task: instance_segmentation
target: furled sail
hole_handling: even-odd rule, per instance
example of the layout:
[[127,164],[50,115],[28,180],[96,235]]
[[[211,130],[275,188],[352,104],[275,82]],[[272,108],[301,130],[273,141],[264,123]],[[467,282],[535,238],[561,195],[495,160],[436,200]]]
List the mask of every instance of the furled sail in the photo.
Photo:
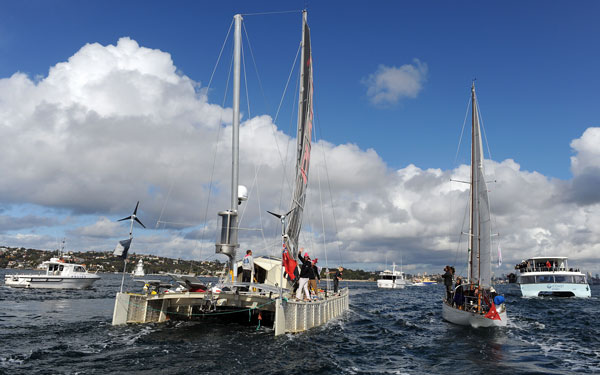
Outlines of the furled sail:
[[471,221],[471,239],[472,243],[471,260],[471,280],[478,283],[481,287],[487,287],[491,286],[491,228],[490,211],[487,185],[485,181],[483,150],[482,143],[475,90],[473,85],[472,90],[472,132],[471,203],[472,210]]
[[306,19],[306,12],[303,12],[303,32],[301,62],[301,81],[298,119],[296,171],[295,184],[291,205],[292,210],[290,215],[286,232],[292,254],[297,255],[299,234],[301,230],[308,178],[311,148],[311,142],[313,122],[313,82],[310,31]]

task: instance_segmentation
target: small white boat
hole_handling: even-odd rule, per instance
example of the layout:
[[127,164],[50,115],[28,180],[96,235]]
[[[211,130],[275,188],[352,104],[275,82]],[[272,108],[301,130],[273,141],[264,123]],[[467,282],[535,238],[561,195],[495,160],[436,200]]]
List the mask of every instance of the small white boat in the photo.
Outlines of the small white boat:
[[136,265],[135,269],[133,273],[133,277],[144,277],[145,275],[145,273],[142,259],[140,259]]
[[577,269],[569,268],[568,265],[567,257],[534,257],[519,264],[515,267],[520,273],[517,278],[518,283],[523,297],[542,297],[546,296],[565,297],[591,297],[591,290],[585,275]]
[[34,288],[57,289],[85,289],[91,287],[92,284],[100,278],[98,275],[87,272],[86,268],[82,265],[78,264],[68,263],[59,258],[51,258],[51,260],[43,262],[41,266],[46,270],[45,274],[25,274],[5,275],[5,285],[15,288]]
[[378,288],[382,288],[399,289],[404,288],[406,284],[406,281],[404,277],[404,273],[401,271],[396,271],[396,267],[394,262],[392,271],[388,270],[382,271],[379,275],[379,279],[377,280],[377,284]]

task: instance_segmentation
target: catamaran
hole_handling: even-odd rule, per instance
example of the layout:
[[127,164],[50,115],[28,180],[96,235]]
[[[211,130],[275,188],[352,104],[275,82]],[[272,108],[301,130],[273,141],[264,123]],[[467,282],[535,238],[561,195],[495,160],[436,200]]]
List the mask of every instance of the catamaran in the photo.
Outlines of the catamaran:
[[466,283],[456,287],[451,295],[445,297],[442,306],[442,315],[445,320],[455,324],[476,327],[497,327],[506,326],[508,320],[504,298],[496,294],[491,284],[491,224],[489,200],[483,165],[483,151],[479,120],[479,115],[474,83],[471,89],[472,119],[472,125],[470,195],[470,221],[467,274]]
[[567,257],[534,257],[517,264],[514,268],[520,271],[517,280],[523,297],[543,297],[547,296],[560,297],[591,297],[591,289],[586,279],[586,275],[578,269],[569,268]]
[[197,320],[207,317],[237,314],[245,320],[265,325],[272,324],[275,335],[298,332],[323,324],[340,315],[349,308],[349,297],[348,288],[342,288],[338,294],[324,293],[317,300],[299,301],[292,298],[292,286],[297,277],[297,255],[308,181],[308,171],[310,158],[313,121],[313,84],[311,43],[306,10],[302,18],[302,31],[296,165],[295,186],[290,210],[284,214],[272,213],[281,221],[281,257],[266,256],[254,258],[254,267],[250,283],[242,280],[241,263],[236,258],[238,246],[238,208],[248,197],[246,188],[238,184],[239,166],[240,83],[242,14],[234,15],[233,107],[232,136],[232,172],[230,209],[218,212],[221,221],[220,236],[216,243],[216,253],[226,255],[228,259],[225,277],[212,287],[192,289],[190,281],[178,282],[183,290],[160,293],[161,284],[156,282],[154,294],[117,293],[112,324],[159,322],[170,320]]

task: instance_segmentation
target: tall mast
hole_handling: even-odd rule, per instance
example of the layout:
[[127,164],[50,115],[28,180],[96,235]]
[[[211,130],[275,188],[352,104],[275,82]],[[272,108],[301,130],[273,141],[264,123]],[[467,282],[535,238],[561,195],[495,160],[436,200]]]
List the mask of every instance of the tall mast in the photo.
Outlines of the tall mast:
[[475,213],[477,209],[477,177],[476,179],[477,174],[476,167],[477,169],[476,152],[476,122],[477,113],[475,91],[474,83],[473,81],[471,90],[472,98],[472,129],[471,154],[470,201],[470,218],[469,241],[469,262],[468,267],[469,281],[472,281],[477,276],[473,274],[474,257],[478,254],[478,248],[475,252],[474,245],[476,244],[475,233]]
[[238,195],[239,161],[239,127],[240,117],[239,113],[240,85],[241,51],[241,27],[242,17],[240,13],[234,16],[235,23],[234,40],[233,101],[232,142],[232,170],[231,199],[230,210],[218,212],[218,214],[222,219],[220,238],[216,244],[216,253],[226,254],[229,258],[228,266],[232,282],[235,276],[235,264],[236,250],[239,245],[237,242],[238,237],[237,208],[242,199]]
[[232,136],[232,182],[231,205],[231,211],[237,211],[238,201],[239,158],[239,130],[240,116],[239,112],[240,102],[240,78],[241,56],[241,26],[242,18],[241,14],[236,14],[234,17],[235,21],[234,44],[233,98],[233,113]]

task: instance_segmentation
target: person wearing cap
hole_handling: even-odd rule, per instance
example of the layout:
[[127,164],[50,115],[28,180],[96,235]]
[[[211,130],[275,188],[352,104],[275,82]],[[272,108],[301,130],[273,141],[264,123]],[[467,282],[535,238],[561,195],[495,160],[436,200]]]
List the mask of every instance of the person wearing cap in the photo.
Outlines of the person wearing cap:
[[296,299],[302,299],[302,292],[304,291],[306,295],[306,299],[310,301],[310,293],[308,288],[308,284],[309,278],[312,272],[312,263],[309,256],[307,252],[302,256],[302,248],[298,254],[298,258],[302,264],[299,277],[299,285],[298,289],[296,293]]

